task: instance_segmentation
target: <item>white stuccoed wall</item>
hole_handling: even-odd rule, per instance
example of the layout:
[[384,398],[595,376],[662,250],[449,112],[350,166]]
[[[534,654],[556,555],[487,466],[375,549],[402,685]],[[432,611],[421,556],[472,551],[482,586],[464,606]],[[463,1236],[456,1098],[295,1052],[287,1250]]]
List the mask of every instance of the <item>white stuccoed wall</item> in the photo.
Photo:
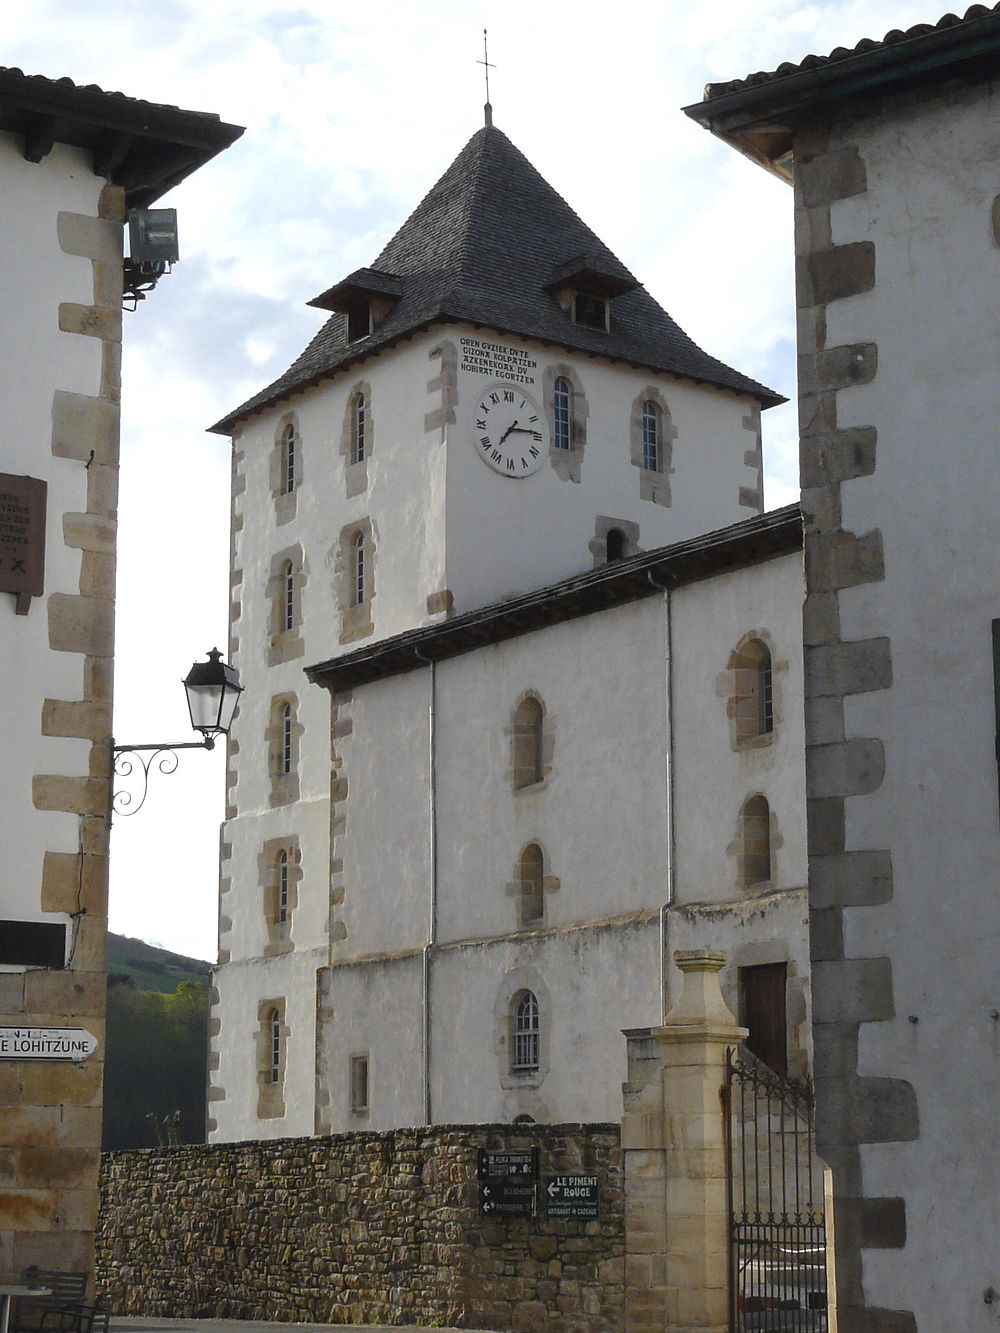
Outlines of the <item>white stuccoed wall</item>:
[[[538,1119],[614,1119],[626,1070],[622,1030],[660,1021],[658,912],[667,895],[665,606],[655,597],[551,627],[438,664],[435,672],[438,930],[431,982],[431,1112],[437,1121],[490,1121],[527,1113]],[[794,554],[674,592],[675,765],[684,803],[716,814],[677,831],[690,872],[678,877],[678,904],[669,916],[668,949],[704,942],[734,954],[724,983],[734,998],[738,965],[789,960],[803,1006],[808,994],[804,863],[800,632],[801,557]],[[331,908],[340,933],[322,983],[321,1092],[333,1131],[414,1123],[422,1120],[420,951],[428,937],[431,891],[428,744],[429,669],[424,668],[358,688],[339,712],[353,724],[335,743],[349,795],[336,808],[347,820],[334,852],[343,862],[344,900]],[[226,1099],[216,1107],[220,1139],[311,1132],[313,974],[320,952],[305,953],[320,910],[322,871],[311,877],[306,930],[293,921],[296,956],[253,961],[266,936],[262,924],[246,935],[248,957],[219,970],[226,1030]],[[777,662],[788,647],[775,740],[752,760],[733,750],[717,679],[742,634],[764,627],[772,634]],[[784,868],[768,894],[747,896],[695,868],[732,865],[725,853],[743,797],[764,790],[780,814],[786,842],[777,863]],[[289,1024],[286,1112],[280,1119],[257,1121],[253,1056],[259,999],[284,995]],[[553,747],[549,774],[537,788],[512,791],[510,713],[527,689],[542,697]],[[537,990],[547,1022],[542,1080],[510,1078],[506,1028],[510,995],[525,984]],[[545,895],[545,931],[519,933],[511,887],[520,850],[529,840],[541,843],[558,889]],[[362,1117],[349,1113],[350,1056],[369,1055],[371,1110]],[[324,867],[329,850],[314,822],[303,857]],[[698,709],[705,724],[678,726],[679,713]]]
[[[58,242],[57,221],[60,211],[95,216],[103,182],[81,152],[58,144],[40,165],[24,161],[21,141],[0,133],[0,195],[4,199],[3,244],[0,248],[0,286],[8,316],[0,321],[0,471],[48,481],[44,594],[79,592],[81,553],[63,544],[63,514],[87,511],[87,474],[79,461],[51,456],[53,389],[96,396],[100,391],[101,344],[98,338],[75,337],[59,331],[60,302],[93,303],[92,260],[64,253]],[[35,772],[87,776],[91,741],[39,736],[44,699],[83,699],[83,656],[50,651],[45,598],[33,599],[27,616],[16,616],[14,595],[0,595],[0,696],[5,700],[4,799],[0,806],[0,839],[4,848],[4,873],[0,881],[0,916],[28,920],[68,920],[62,914],[42,914],[39,891],[44,851],[78,852],[80,818],[73,814],[36,810],[32,800],[32,779]]]
[[[255,417],[240,430],[235,569],[242,571],[234,660],[246,689],[234,729],[237,817],[226,824],[220,921],[219,1018],[212,1113],[221,1139],[314,1132],[315,969],[326,961],[332,915],[334,970],[323,982],[339,1052],[324,1071],[337,1128],[359,1127],[346,1113],[349,1053],[371,1050],[373,1086],[369,1127],[419,1121],[419,959],[360,971],[339,965],[348,958],[419,949],[427,939],[429,865],[427,671],[419,671],[358,690],[343,710],[354,730],[336,743],[348,785],[346,833],[333,852],[344,861],[345,903],[330,903],[330,705],[327,693],[308,684],[302,668],[365,645],[371,638],[341,643],[336,554],[343,527],[370,518],[375,544],[374,640],[443,619],[427,609],[427,596],[449,590],[457,614],[589,570],[598,515],[636,523],[644,550],[752,515],[739,496],[758,479],[745,455],[756,447],[755,404],[732,393],[553,351],[457,325],[423,334]],[[658,905],[665,895],[666,819],[664,620],[659,598],[458,659],[437,670],[439,940],[505,936],[513,927],[513,899],[506,891],[523,844],[536,839],[572,890],[546,895],[547,914],[554,928]],[[548,461],[522,481],[500,477],[476,457],[471,420],[484,386],[499,376],[461,368],[462,338],[490,338],[532,360],[527,388],[541,404],[545,369],[572,363],[589,405],[580,483],[559,478]],[[500,1093],[493,1013],[501,963],[476,963],[478,947],[441,960],[435,996],[453,989],[470,1054],[467,1073],[434,1074],[433,1115],[490,1119],[518,1113]],[[659,1021],[655,926],[632,930],[628,966],[591,970],[587,1005],[568,1008],[574,1051],[584,1042],[584,1014],[603,1034],[594,1043],[595,1108],[602,1117],[616,1115],[618,1073],[607,1083],[606,1059],[625,1064],[620,1028]],[[547,789],[511,798],[508,725],[519,692],[530,687],[544,697],[557,738],[553,770]],[[656,384],[673,416],[671,507],[639,499],[640,470],[631,463],[629,424],[633,401]],[[297,833],[303,857],[291,932],[295,954],[268,959],[258,856],[265,840]],[[303,655],[268,667],[269,611],[266,587],[275,553],[298,543],[304,552]],[[255,1054],[260,1000],[284,997],[288,1027],[285,1115],[258,1121]],[[300,800],[271,808],[265,736],[273,696],[298,695]],[[342,444],[348,401],[359,383],[370,385],[370,452],[365,490],[349,496]],[[274,436],[290,411],[300,431],[300,468],[293,515],[284,522],[272,497]],[[558,994],[575,994],[580,953],[612,947],[605,942],[549,947]],[[458,369],[451,422],[425,430],[425,417],[443,406],[441,347],[451,344]],[[541,1113],[571,1114],[580,1077],[558,1063]],[[607,833],[596,836],[594,815],[611,799],[618,803]],[[436,1056],[453,1040],[436,1006]],[[632,756],[632,780],[621,786],[621,755]],[[634,977],[634,995],[624,1003],[620,975]]]
[[[803,569],[799,554],[676,590],[672,596],[674,707],[675,896],[678,902],[728,901],[737,895],[737,861],[728,849],[736,837],[740,807],[747,796],[758,792],[767,798],[778,835],[772,842],[775,890],[802,889],[807,881],[804,761],[802,631]],[[727,715],[724,678],[730,656],[745,633],[761,632],[771,647],[775,714],[775,731],[766,742],[733,751]]]
[[876,794],[846,801],[847,847],[891,849],[894,887],[891,903],[844,912],[846,957],[892,957],[893,1017],[861,1026],[858,1073],[907,1080],[917,1092],[919,1139],[861,1148],[865,1195],[906,1197],[906,1249],[863,1251],[865,1299],[869,1306],[914,1310],[919,1328],[984,1328],[996,1324],[983,1293],[1000,1285],[995,1238],[1000,1230],[1000,1112],[995,1092],[1000,1050],[997,974],[1000,871],[990,621],[1000,615],[996,538],[996,446],[1000,401],[995,352],[1000,315],[1000,251],[991,230],[991,210],[998,187],[995,132],[1000,102],[996,87],[985,86],[833,133],[830,143],[855,142],[867,172],[867,192],[831,205],[835,244],[868,239],[876,245],[875,289],[828,306],[828,344],[878,343],[878,372],[871,384],[838,392],[839,425],[874,425],[879,432],[876,475],[843,484],[844,528],[857,533],[882,530],[886,579],[839,593],[842,639],[891,636],[892,688],[846,699],[846,735],[884,740],[886,776]]

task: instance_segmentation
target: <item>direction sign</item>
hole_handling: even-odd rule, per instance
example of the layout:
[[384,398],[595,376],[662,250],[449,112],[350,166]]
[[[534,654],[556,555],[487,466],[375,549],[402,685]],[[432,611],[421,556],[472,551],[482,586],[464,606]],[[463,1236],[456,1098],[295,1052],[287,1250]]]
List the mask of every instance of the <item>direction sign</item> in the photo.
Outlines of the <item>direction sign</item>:
[[536,1182],[526,1177],[505,1176],[479,1181],[479,1207],[481,1214],[489,1216],[534,1216],[536,1212]]
[[478,1178],[491,1177],[523,1176],[538,1180],[538,1151],[536,1147],[525,1151],[492,1152],[480,1148],[478,1156]]
[[545,1176],[543,1191],[546,1213],[549,1218],[559,1218],[598,1219],[600,1215],[600,1201],[599,1176],[577,1174]]
[[6,1027],[0,1027],[0,1059],[19,1060],[42,1060],[79,1061],[86,1059],[97,1049],[98,1041],[90,1032],[81,1028]]
[[496,1152],[479,1149],[478,1156],[479,1207],[481,1214],[499,1216],[534,1216],[537,1210],[538,1154],[537,1147],[528,1150]]

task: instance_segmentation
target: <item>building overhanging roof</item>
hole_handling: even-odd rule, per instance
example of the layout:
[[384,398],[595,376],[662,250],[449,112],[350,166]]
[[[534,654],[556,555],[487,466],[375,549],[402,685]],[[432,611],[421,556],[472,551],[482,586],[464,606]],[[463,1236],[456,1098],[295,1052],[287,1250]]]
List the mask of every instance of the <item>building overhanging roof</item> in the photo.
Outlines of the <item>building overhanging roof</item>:
[[865,39],[852,48],[837,47],[829,56],[810,55],[797,64],[785,63],[772,72],[759,72],[742,79],[706,85],[703,101],[683,108],[686,114],[739,151],[778,176],[790,181],[793,173],[792,149],[796,122],[818,112],[832,118],[844,102],[850,102],[855,113],[860,101],[963,75],[995,77],[1000,46],[1000,6],[973,5],[962,18],[949,13],[934,24],[919,24],[905,31],[893,30],[880,41]]
[[442,623],[408,631],[304,669],[309,680],[336,693],[440,662],[547,627],[788,554],[802,548],[802,520],[799,506],[795,504],[688,540],[605,565],[548,587],[463,614]]
[[0,130],[21,138],[23,155],[28,162],[41,162],[57,142],[79,148],[93,155],[94,172],[124,189],[127,208],[147,207],[241,136],[244,128],[225,123],[216,115],[143,101],[91,85],[81,86],[66,78],[55,80],[39,75],[28,75],[16,68],[0,67]]

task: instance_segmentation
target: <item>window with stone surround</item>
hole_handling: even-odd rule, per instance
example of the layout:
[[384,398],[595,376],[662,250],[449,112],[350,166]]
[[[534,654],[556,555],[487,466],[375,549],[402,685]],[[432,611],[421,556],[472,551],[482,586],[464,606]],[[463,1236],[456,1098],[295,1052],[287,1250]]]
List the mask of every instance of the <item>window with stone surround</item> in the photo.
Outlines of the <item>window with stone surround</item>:
[[374,421],[371,386],[363,381],[355,384],[348,395],[341,435],[341,453],[345,461],[345,485],[348,498],[363,493],[368,484],[367,461],[371,456],[374,446]]
[[513,786],[517,790],[542,782],[545,775],[545,746],[544,713],[541,701],[535,696],[526,696],[516,707],[512,721],[513,743]]
[[582,473],[582,466],[586,444],[589,407],[582,381],[572,366],[567,363],[556,363],[546,368],[543,378],[543,404],[550,428],[549,458],[552,469],[560,479],[580,482]]
[[506,1116],[529,1115],[536,1121],[550,1120],[550,1114],[539,1092],[549,1071],[553,1018],[552,1002],[548,987],[536,967],[519,966],[506,973],[498,986],[493,1011],[495,1030],[494,1044],[500,1085],[508,1094]]
[[341,531],[335,565],[335,574],[339,587],[338,601],[341,613],[340,643],[362,638],[373,633],[372,604],[375,593],[375,545],[371,519],[365,518],[346,526]]
[[758,887],[772,880],[771,816],[769,804],[765,797],[758,793],[745,800],[741,813],[743,850],[743,882],[746,887]]
[[293,546],[277,553],[272,557],[270,577],[265,589],[269,605],[269,630],[268,663],[272,665],[301,656],[304,652],[304,644],[301,637],[302,617],[302,600],[306,577],[301,547]]
[[787,661],[774,661],[770,637],[765,630],[757,629],[745,634],[729,657],[726,672],[719,677],[716,691],[725,698],[733,750],[751,749],[769,745],[773,741],[780,718],[779,684],[787,669]]
[[299,796],[298,764],[300,739],[303,729],[297,717],[298,701],[296,694],[290,693],[274,696],[271,701],[268,725],[265,736],[267,747],[271,805],[283,805],[297,800]]
[[511,757],[510,780],[515,793],[543,783],[551,770],[554,748],[554,728],[541,697],[535,691],[527,691],[519,699],[512,712],[509,726],[505,729],[511,740]]
[[295,910],[298,903],[298,886],[301,879],[301,855],[297,835],[286,835],[265,841],[259,857],[259,872],[263,895],[263,906],[267,937],[264,954],[269,957],[292,950],[292,928]]
[[523,990],[516,995],[512,1006],[511,1069],[512,1073],[532,1073],[538,1071],[540,1060],[540,1037],[539,1008],[537,998],[532,990]]
[[630,419],[630,455],[632,464],[639,470],[639,497],[669,508],[672,501],[669,477],[673,474],[672,458],[673,444],[677,434],[667,402],[660,390],[654,385],[647,385],[633,402]]
[[522,851],[519,862],[520,891],[518,901],[518,923],[522,928],[543,924],[544,860],[542,850],[537,843],[529,843]]
[[258,1119],[277,1118],[285,1113],[283,1093],[285,1077],[288,1030],[285,1020],[285,1001],[283,997],[262,1000],[258,1005],[257,1062],[258,1101],[257,1108]]
[[300,486],[302,458],[300,430],[296,414],[290,412],[282,415],[276,427],[271,462],[271,490],[275,505],[278,526],[291,520],[296,513],[296,494]]

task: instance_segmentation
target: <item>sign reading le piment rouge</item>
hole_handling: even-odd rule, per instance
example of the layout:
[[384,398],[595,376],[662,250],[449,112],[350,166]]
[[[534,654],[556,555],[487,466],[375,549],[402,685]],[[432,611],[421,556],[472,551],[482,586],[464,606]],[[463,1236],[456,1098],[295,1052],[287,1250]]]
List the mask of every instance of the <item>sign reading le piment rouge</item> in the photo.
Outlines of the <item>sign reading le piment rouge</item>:
[[0,1060],[46,1060],[79,1061],[86,1059],[97,1049],[97,1039],[85,1029],[76,1028],[0,1027]]

